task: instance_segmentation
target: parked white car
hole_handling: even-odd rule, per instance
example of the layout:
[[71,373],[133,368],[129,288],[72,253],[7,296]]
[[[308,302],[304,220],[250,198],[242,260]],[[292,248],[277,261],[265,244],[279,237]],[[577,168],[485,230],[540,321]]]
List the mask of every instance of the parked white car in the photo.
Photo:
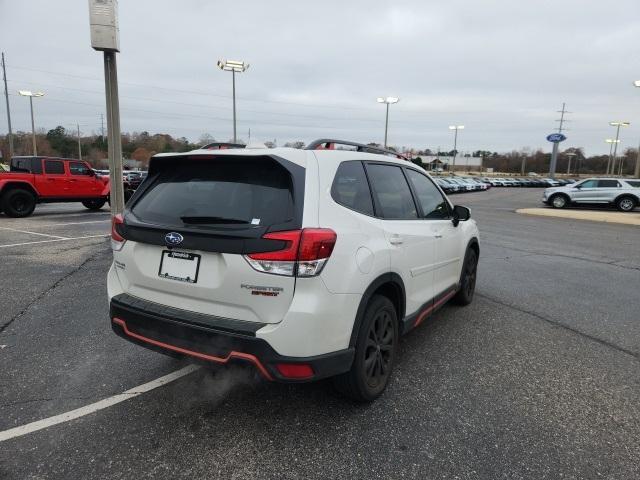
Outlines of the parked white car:
[[[218,365],[236,361],[251,363],[265,379],[285,382],[305,382],[333,376],[338,390],[359,401],[371,401],[381,394],[387,386],[394,365],[400,336],[421,324],[434,311],[452,299],[465,306],[473,299],[479,250],[478,229],[467,208],[454,205],[424,170],[388,151],[349,142],[319,140],[303,150],[285,148],[205,150],[157,155],[150,160],[149,180],[143,183],[127,204],[124,214],[114,218],[111,239],[114,260],[107,277],[112,329],[122,337],[149,348]],[[335,143],[355,146],[355,150],[333,150]]]

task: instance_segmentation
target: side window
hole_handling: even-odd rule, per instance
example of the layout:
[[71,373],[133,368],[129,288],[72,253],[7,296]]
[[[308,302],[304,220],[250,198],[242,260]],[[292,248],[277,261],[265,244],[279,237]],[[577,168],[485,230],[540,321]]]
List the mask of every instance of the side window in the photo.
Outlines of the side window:
[[332,198],[338,203],[346,207],[367,215],[374,215],[372,199],[364,169],[360,161],[348,161],[340,164],[335,176],[331,191]]
[[64,165],[63,161],[52,160],[45,160],[45,174],[65,174]]
[[582,182],[580,185],[581,188],[595,188],[597,185],[597,181],[595,180],[589,180]]
[[418,201],[421,206],[424,218],[431,219],[448,219],[450,215],[448,203],[437,188],[428,177],[412,169],[406,169],[407,175],[415,190]]
[[636,188],[640,188],[640,181],[636,181],[629,180],[625,181],[632,187]]
[[401,168],[398,166],[378,164],[367,164],[367,170],[376,202],[376,210],[377,216],[388,219],[418,219],[418,214],[411,192]]
[[90,175],[90,171],[86,164],[79,162],[69,162],[69,168],[71,175],[83,175],[87,176]]
[[42,159],[40,158],[32,158],[31,161],[32,173],[37,174],[42,174]]
[[620,185],[619,184],[617,180],[598,180],[597,188],[616,188]]

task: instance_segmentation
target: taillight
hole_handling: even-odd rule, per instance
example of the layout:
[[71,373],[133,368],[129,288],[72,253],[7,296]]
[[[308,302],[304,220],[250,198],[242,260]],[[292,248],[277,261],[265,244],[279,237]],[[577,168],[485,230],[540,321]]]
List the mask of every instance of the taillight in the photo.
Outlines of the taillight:
[[113,251],[120,251],[123,247],[126,241],[124,237],[118,232],[117,227],[124,224],[124,220],[122,214],[118,214],[112,217],[111,234],[111,246]]
[[279,250],[261,253],[248,254],[244,257],[254,269],[261,272],[279,275],[309,277],[319,275],[333,250],[337,237],[336,233],[329,229],[309,229],[268,233],[263,236],[264,239],[284,241],[284,245]]

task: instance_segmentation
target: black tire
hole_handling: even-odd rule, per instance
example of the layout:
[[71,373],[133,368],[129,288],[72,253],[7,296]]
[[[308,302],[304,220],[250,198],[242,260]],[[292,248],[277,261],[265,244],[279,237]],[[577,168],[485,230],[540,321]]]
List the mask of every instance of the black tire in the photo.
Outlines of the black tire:
[[555,194],[550,197],[549,201],[549,205],[550,205],[554,208],[559,208],[557,209],[565,208],[570,205],[570,201],[569,199],[566,195],[562,194]]
[[106,201],[103,199],[96,199],[92,200],[88,200],[82,201],[82,205],[88,209],[91,210],[99,210],[105,205]]
[[1,210],[3,210],[8,217],[21,218],[31,215],[35,209],[36,203],[36,197],[30,191],[23,189],[11,189],[3,195],[0,203],[2,203]]
[[469,248],[467,251],[461,275],[460,288],[453,299],[456,304],[465,306],[471,303],[474,295],[477,276],[477,270],[478,256],[476,252],[473,248]]
[[616,199],[615,205],[618,210],[624,212],[631,212],[636,208],[637,204],[636,200],[630,196],[624,196]]
[[395,360],[398,341],[398,325],[397,314],[393,304],[388,298],[380,295],[374,295],[366,308],[356,343],[354,359],[351,368],[348,372],[333,378],[336,389],[346,396],[358,402],[371,402],[381,395],[387,387],[392,371]]

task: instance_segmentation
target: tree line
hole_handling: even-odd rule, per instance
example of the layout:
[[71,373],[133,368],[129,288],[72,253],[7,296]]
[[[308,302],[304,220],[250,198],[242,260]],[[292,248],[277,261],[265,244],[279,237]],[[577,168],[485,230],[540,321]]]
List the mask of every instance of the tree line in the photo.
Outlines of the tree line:
[[[462,155],[454,151],[433,151],[428,148],[418,149],[403,147],[388,147],[395,151],[410,153],[413,162],[424,166],[422,157],[429,156],[451,157],[455,154],[465,157],[481,157],[483,169],[491,168],[495,171],[510,173],[521,173],[523,166],[525,172],[548,172],[552,154],[539,150],[522,149],[504,153],[480,150]],[[184,137],[175,138],[168,134],[151,134],[147,131],[122,133],[122,149],[124,158],[138,161],[143,168],[147,165],[150,157],[157,153],[189,151],[216,141],[210,134],[203,134],[197,143],[193,143]],[[36,135],[37,150],[39,155],[72,158],[78,158],[78,139],[75,131],[59,126],[48,131],[41,130]],[[582,148],[567,148],[558,155],[557,173],[566,172],[571,161],[571,173],[594,174],[601,174],[605,172],[609,159],[609,155],[586,156]],[[108,168],[106,136],[93,134],[79,137],[82,157],[96,168]],[[30,132],[18,132],[13,134],[14,144],[14,155],[32,155],[32,136]],[[629,148],[618,154],[623,163],[623,174],[633,174],[638,153],[637,149]],[[0,135],[0,149],[4,163],[9,163],[8,135]],[[306,143],[300,140],[284,143],[284,147],[304,148]],[[264,142],[269,149],[277,146],[275,141]],[[370,146],[382,147],[379,143],[370,142]],[[241,139],[237,143],[244,143]]]

